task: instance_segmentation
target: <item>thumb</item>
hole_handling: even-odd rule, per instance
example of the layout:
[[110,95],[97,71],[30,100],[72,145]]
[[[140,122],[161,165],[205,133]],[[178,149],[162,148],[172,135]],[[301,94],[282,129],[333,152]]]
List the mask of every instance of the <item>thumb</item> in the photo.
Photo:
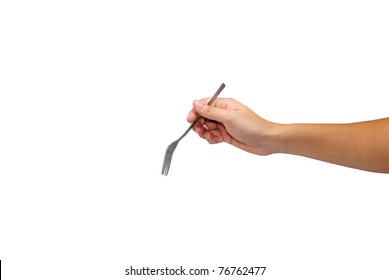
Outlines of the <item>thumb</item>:
[[223,123],[228,120],[228,113],[226,109],[223,109],[207,105],[203,101],[195,100],[193,103],[194,108],[198,114],[205,118]]

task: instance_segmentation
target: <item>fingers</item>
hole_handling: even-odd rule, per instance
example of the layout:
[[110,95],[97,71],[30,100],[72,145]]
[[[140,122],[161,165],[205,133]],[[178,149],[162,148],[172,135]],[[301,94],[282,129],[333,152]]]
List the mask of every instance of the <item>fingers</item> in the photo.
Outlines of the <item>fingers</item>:
[[187,121],[191,123],[194,121],[198,114],[199,114],[208,119],[215,120],[219,122],[223,122],[227,121],[230,115],[228,110],[233,110],[238,108],[243,105],[233,99],[229,98],[219,98],[215,99],[211,106],[205,105],[210,98],[202,98],[204,99],[197,100],[193,102],[193,108],[189,113],[187,117]]
[[208,98],[203,99],[194,101],[192,110],[188,113],[187,120],[188,122],[193,123],[199,114],[203,117],[199,119],[198,123],[196,123],[193,129],[200,137],[206,140],[211,144],[214,144],[224,142],[224,141],[229,142],[231,141],[231,136],[227,133],[223,124],[229,121],[230,117],[231,110],[238,109],[241,104],[234,100],[229,98],[218,98],[213,102],[212,106],[206,105]]
[[204,119],[200,119],[200,121],[194,125],[194,131],[202,138],[206,140],[211,144],[220,143],[224,141],[222,134],[218,126],[215,122],[204,121]]
[[[213,107],[219,108],[222,109],[234,109],[241,104],[235,100],[231,98],[216,98],[212,104],[210,105]],[[201,103],[205,104],[208,102],[209,98],[203,98],[199,100]]]
[[208,119],[215,120],[222,123],[226,122],[229,118],[229,114],[228,110],[221,108],[216,107],[207,105],[201,101],[197,100],[193,102],[193,104],[195,111],[203,117]]

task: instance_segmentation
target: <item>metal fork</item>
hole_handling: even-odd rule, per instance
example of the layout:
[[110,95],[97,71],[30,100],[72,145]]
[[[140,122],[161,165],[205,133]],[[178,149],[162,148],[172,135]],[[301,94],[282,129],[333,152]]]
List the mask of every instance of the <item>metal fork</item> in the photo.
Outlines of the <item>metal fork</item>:
[[[170,166],[172,159],[173,154],[180,140],[182,140],[188,133],[193,127],[196,123],[201,117],[202,116],[198,115],[195,120],[183,134],[175,141],[170,144],[166,150],[163,163],[162,174],[163,175],[167,176],[169,171]],[[211,105],[213,102],[221,92],[224,89],[225,85],[223,82],[221,85],[214,95],[208,100],[207,105]]]

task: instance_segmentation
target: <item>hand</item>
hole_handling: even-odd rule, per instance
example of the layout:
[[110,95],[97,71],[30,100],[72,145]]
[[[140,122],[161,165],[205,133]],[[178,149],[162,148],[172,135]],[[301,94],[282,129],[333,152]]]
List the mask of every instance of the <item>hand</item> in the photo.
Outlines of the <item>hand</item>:
[[211,106],[206,105],[206,99],[194,101],[192,109],[187,118],[188,122],[193,122],[199,114],[203,117],[194,126],[195,132],[212,144],[226,142],[245,151],[259,155],[268,155],[274,153],[283,153],[303,156],[324,161],[354,168],[376,172],[389,173],[389,118],[346,124],[279,124],[268,121],[260,117],[247,107],[232,99],[221,99],[217,98]]
[[194,125],[194,130],[200,137],[205,139],[211,144],[226,142],[245,151],[259,155],[268,155],[272,153],[272,149],[271,134],[278,125],[268,121],[260,117],[247,107],[233,99],[217,98],[211,106],[206,105],[207,99],[197,100],[193,102],[194,108],[188,113],[187,121],[191,123],[195,120],[198,114],[203,117]]

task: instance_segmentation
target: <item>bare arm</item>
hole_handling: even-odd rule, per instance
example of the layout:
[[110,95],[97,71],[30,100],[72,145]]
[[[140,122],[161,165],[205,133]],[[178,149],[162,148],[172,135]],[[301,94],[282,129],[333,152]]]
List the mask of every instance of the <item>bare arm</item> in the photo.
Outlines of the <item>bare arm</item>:
[[204,100],[194,102],[194,107],[187,117],[188,121],[192,122],[198,113],[204,117],[200,122],[195,125],[194,130],[211,144],[226,142],[248,152],[260,155],[268,155],[274,153],[283,153],[303,156],[349,167],[376,172],[389,173],[389,118],[348,124],[280,124],[267,121],[256,114],[247,107],[232,99],[217,99],[213,108],[204,104]]
[[389,118],[370,121],[347,124],[300,124],[280,125],[279,129],[279,133],[275,140],[278,144],[273,152],[278,152],[303,156],[333,163],[354,168],[377,172],[389,173]]

